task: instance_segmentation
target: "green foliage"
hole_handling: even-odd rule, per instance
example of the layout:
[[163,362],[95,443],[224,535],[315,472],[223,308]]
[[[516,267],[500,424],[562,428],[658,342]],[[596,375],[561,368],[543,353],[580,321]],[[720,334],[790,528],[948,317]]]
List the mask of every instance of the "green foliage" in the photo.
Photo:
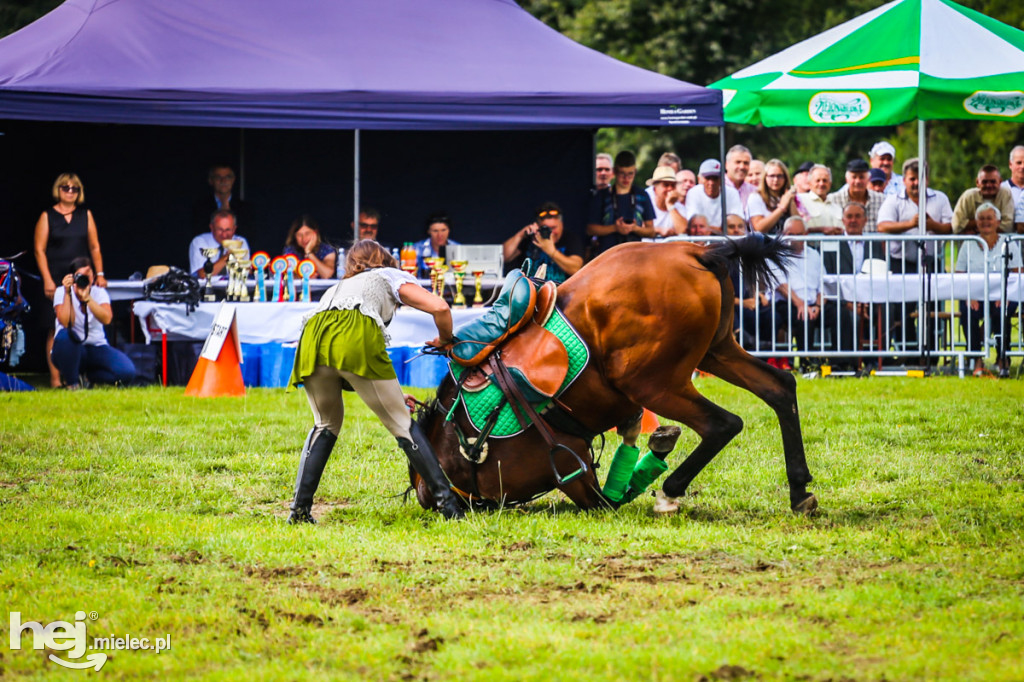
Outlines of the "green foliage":
[[55,8],[61,4],[62,0],[23,0],[16,2],[8,0],[0,3],[0,37],[8,35],[34,21]]
[[[0,394],[0,592],[8,609],[34,621],[72,620],[76,610],[96,611],[88,635],[173,636],[170,652],[117,651],[101,672],[109,679],[297,679],[561,680],[580,679],[937,680],[1015,681],[1024,667],[1023,481],[1024,381],[886,379],[799,381],[804,438],[822,512],[810,519],[789,514],[778,424],[770,409],[748,394],[713,379],[698,381],[698,390],[745,419],[745,429],[698,477],[678,516],[656,517],[646,496],[614,512],[580,513],[555,493],[523,509],[477,514],[451,524],[399,496],[409,481],[396,443],[360,401],[346,395],[346,424],[316,496],[319,525],[293,528],[284,524],[300,446],[311,420],[304,396],[267,389],[250,390],[246,398],[191,399],[178,388]],[[0,678],[45,679],[60,673],[43,651],[5,649],[0,657]],[[669,463],[676,467],[697,441],[686,429]]]

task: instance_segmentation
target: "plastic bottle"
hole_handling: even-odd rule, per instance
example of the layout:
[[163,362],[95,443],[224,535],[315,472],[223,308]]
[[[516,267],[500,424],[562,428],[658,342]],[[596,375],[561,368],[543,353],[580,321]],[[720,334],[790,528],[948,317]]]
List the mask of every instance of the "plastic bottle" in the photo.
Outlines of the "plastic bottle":
[[346,253],[344,248],[339,248],[338,251],[336,265],[336,279],[343,279],[345,272],[345,267]]

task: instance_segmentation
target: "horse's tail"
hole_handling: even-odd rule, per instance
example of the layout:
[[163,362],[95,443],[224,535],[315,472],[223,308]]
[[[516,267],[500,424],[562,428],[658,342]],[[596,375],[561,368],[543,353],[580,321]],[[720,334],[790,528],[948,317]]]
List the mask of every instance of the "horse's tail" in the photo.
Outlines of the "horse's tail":
[[696,257],[705,267],[722,277],[726,276],[730,261],[738,261],[745,282],[756,282],[761,289],[773,288],[777,283],[771,265],[779,271],[785,270],[794,256],[794,251],[790,245],[778,239],[767,237],[761,233],[754,233],[742,238],[717,242],[709,247],[701,254]]

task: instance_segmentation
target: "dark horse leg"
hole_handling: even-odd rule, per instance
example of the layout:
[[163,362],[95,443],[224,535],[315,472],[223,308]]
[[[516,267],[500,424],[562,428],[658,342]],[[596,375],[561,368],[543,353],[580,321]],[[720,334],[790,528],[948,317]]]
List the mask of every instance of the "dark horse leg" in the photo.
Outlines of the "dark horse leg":
[[710,349],[698,366],[726,381],[749,391],[769,405],[777,414],[783,439],[784,453],[792,510],[799,513],[810,513],[818,506],[814,495],[806,490],[806,485],[813,480],[808,468],[805,455],[796,396],[796,380],[790,373],[774,368],[740,348],[732,337],[728,336]]

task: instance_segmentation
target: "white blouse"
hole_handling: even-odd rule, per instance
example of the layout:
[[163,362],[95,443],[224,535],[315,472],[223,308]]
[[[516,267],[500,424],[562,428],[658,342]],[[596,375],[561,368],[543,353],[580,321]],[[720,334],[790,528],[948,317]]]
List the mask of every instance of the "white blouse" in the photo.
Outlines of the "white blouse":
[[349,278],[342,280],[325,291],[316,309],[304,318],[303,323],[315,314],[329,310],[350,310],[358,308],[360,312],[376,322],[384,335],[386,344],[391,341],[386,329],[400,303],[399,290],[402,285],[410,283],[420,286],[412,275],[395,268],[378,268],[365,271]]

